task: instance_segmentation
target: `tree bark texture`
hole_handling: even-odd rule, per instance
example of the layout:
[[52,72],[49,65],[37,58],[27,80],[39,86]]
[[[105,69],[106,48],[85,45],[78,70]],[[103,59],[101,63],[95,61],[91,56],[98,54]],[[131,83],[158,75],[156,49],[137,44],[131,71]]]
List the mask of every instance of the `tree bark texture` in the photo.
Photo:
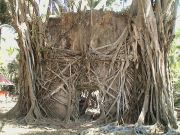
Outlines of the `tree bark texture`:
[[174,35],[174,26],[176,11],[176,1],[170,0],[133,0],[131,8],[119,14],[111,12],[94,11],[94,10],[76,13],[63,13],[60,18],[53,18],[44,22],[39,15],[38,7],[35,1],[21,0],[15,2],[9,0],[9,5],[13,19],[14,25],[19,35],[19,44],[21,57],[20,62],[20,73],[19,80],[20,97],[17,105],[8,114],[19,108],[20,115],[24,115],[27,122],[32,122],[43,117],[53,117],[67,120],[74,118],[78,115],[78,93],[83,90],[92,91],[98,90],[100,93],[99,103],[102,114],[100,118],[106,121],[113,120],[118,120],[119,122],[145,124],[160,124],[177,128],[177,124],[173,112],[173,102],[172,89],[170,85],[169,69],[168,64],[168,55]]

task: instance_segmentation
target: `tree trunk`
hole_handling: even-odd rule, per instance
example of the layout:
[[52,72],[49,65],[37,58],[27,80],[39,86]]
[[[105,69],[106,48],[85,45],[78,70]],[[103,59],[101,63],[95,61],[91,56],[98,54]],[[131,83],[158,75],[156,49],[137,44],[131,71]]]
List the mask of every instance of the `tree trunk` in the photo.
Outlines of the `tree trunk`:
[[[25,121],[28,122],[33,122],[37,119],[38,119],[42,118],[42,114],[39,107],[37,99],[36,94],[39,90],[36,82],[38,78],[40,78],[41,74],[41,70],[40,61],[41,57],[40,52],[40,47],[44,46],[45,42],[43,37],[44,31],[44,26],[41,19],[38,16],[38,8],[35,2],[31,1],[26,1],[22,0],[16,1],[12,1],[10,0],[8,3],[12,17],[13,21],[13,25],[15,28],[18,34],[18,43],[20,50],[20,58],[19,65],[20,63],[19,78],[19,87],[20,93],[19,100],[17,104],[11,111],[6,114],[10,115],[17,112],[14,111],[18,111],[17,115],[21,115],[25,116]],[[33,11],[29,8],[33,7]],[[28,17],[29,14],[29,19]]]
[[[172,88],[168,85],[170,84],[168,66],[168,54],[171,43],[174,35],[173,31],[174,27],[175,16],[177,7],[176,8],[177,1],[167,1],[169,0],[161,1],[157,0],[153,2],[149,0],[142,0],[138,1],[133,1],[132,8],[133,9],[132,14],[132,33],[134,32],[135,41],[141,50],[141,54],[145,56],[142,59],[144,63],[146,72],[146,76],[147,76],[145,80],[147,85],[146,89],[144,89],[144,103],[140,114],[138,119],[138,123],[145,123],[145,118],[150,112],[150,115],[153,119],[155,115],[156,123],[162,123],[163,125],[167,125],[170,123],[173,128],[177,128],[177,124],[174,116],[173,107]],[[138,11],[136,15],[134,15],[134,11]],[[146,53],[145,55],[142,53]]]

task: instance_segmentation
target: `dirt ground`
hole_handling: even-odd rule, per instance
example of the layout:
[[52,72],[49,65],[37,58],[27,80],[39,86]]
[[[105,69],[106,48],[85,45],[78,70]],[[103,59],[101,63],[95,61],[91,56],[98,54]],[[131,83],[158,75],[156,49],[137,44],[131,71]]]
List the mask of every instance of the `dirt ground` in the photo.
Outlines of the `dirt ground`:
[[[36,122],[36,124],[27,125],[23,124],[24,122],[20,120],[11,120],[1,119],[0,122],[0,135],[77,135],[81,133],[84,130],[91,127],[94,127],[94,122],[92,121],[85,121],[85,119],[82,119],[78,121],[74,122],[66,123],[61,121],[49,119],[44,120]],[[0,113],[5,113],[11,109],[15,105],[17,101],[17,97],[10,97],[0,96]]]
[[[2,122],[1,120],[0,131],[0,135],[152,135],[150,134],[157,135],[162,134],[164,133],[160,130],[153,131],[155,128],[152,126],[135,127],[135,125],[130,125],[118,126],[114,123],[109,124],[105,125],[97,125],[93,122],[95,121],[87,122],[80,122],[82,121],[72,122],[68,124],[67,124],[60,122],[59,123],[55,120],[53,120],[52,124],[45,124],[37,125],[39,124],[29,125],[25,125],[21,124],[15,120],[7,121],[8,120],[3,120]],[[171,130],[167,133],[163,135],[180,135],[180,129],[176,130]]]
[[93,122],[86,123],[86,122],[83,123],[79,122],[75,122],[67,124],[63,123],[64,122],[59,122],[59,123],[55,120],[49,120],[49,122],[47,123],[51,123],[53,124],[44,124],[38,125],[40,124],[24,125],[19,123],[15,120],[8,121],[4,120],[1,125],[0,130],[1,130],[0,135],[78,135],[84,130],[90,127],[93,127]]
[[[104,125],[98,125],[96,121],[88,120],[86,119],[88,118],[82,118],[79,120],[74,122],[70,122],[66,123],[58,120],[56,119],[45,119],[41,121],[37,121],[36,124],[26,125],[22,123],[25,123],[21,120],[11,120],[1,119],[0,122],[0,135],[143,135],[158,134],[162,134],[164,133],[160,130],[156,130],[156,126],[148,126],[136,127],[136,125],[128,125],[118,126],[116,122]],[[17,99],[18,98],[6,97],[0,97],[0,113],[4,113],[11,109],[16,103]],[[171,130],[165,135],[180,135],[180,128],[176,129],[178,130]],[[179,125],[180,127],[180,123],[179,121]]]
[[15,106],[16,103],[18,98],[17,96],[10,96],[4,97],[6,96],[0,96],[0,113],[4,113],[8,111],[14,106]]

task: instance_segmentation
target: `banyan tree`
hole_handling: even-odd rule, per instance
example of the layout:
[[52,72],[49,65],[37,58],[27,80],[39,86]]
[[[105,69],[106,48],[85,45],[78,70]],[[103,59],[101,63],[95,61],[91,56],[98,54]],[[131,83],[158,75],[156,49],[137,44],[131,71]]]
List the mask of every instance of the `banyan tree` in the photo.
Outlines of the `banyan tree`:
[[175,20],[176,18],[177,0],[133,0],[131,6],[127,9],[119,13],[111,11],[95,10],[92,7],[90,10],[74,12],[66,12],[62,11],[58,17],[53,18],[49,17],[49,9],[46,16],[40,16],[40,10],[38,5],[35,0],[9,0],[8,4],[14,27],[18,34],[18,42],[20,50],[20,58],[19,81],[18,88],[20,92],[19,100],[14,108],[7,113],[7,116],[23,116],[25,121],[29,123],[48,117],[58,118],[66,121],[71,120],[78,119],[80,115],[80,98],[83,92],[91,95],[94,91],[98,91],[98,102],[100,111],[100,115],[98,119],[103,122],[113,121],[117,120],[119,124],[124,123],[151,124],[160,124],[169,127],[178,128],[174,114],[173,92],[172,90],[170,74],[168,62],[168,56],[174,36]]

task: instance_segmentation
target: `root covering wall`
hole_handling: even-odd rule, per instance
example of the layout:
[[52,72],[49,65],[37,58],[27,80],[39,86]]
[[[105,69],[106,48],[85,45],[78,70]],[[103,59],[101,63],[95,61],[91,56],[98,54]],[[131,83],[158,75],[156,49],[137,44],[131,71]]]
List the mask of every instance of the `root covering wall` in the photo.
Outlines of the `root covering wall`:
[[99,94],[98,100],[101,112],[100,121],[107,121],[118,120],[119,123],[137,123],[138,125],[145,124],[162,124],[165,128],[170,127],[177,128],[177,123],[174,115],[173,94],[170,78],[168,60],[168,55],[174,35],[174,30],[177,5],[178,1],[160,0],[133,0],[130,9],[121,13],[106,12],[93,10],[75,13],[62,13],[60,18],[48,18],[40,17],[39,8],[35,1],[18,1],[18,4],[9,0],[10,12],[12,16],[12,22],[18,34],[18,40],[20,51],[20,72],[19,83],[20,97],[17,105],[8,114],[13,114],[18,111],[17,115],[24,116],[27,123],[35,121],[44,117],[51,117],[60,118],[64,120],[75,119],[79,117],[79,99],[81,91],[87,91],[92,92],[98,90]]
[[[79,92],[85,90],[91,91],[100,90],[100,107],[103,112],[103,117],[107,116],[107,119],[116,119],[118,110],[118,115],[124,118],[126,122],[134,122],[137,120],[143,100],[141,90],[144,84],[137,79],[142,77],[141,72],[138,72],[137,65],[133,60],[139,55],[132,51],[138,48],[133,48],[131,38],[128,32],[128,17],[126,13],[120,13],[93,11],[94,12],[69,13],[65,13],[59,18],[50,18],[48,24],[46,36],[47,36],[47,47],[42,50],[43,57],[42,61],[43,67],[43,85],[47,92],[45,95],[48,104],[44,105],[51,111],[49,111],[52,116],[57,116],[63,118],[65,118],[67,114],[71,115],[78,114],[78,110]],[[50,97],[46,95],[50,93]]]

